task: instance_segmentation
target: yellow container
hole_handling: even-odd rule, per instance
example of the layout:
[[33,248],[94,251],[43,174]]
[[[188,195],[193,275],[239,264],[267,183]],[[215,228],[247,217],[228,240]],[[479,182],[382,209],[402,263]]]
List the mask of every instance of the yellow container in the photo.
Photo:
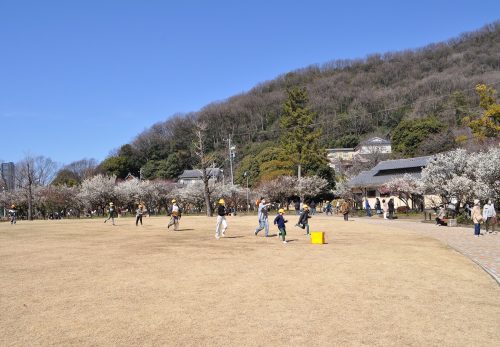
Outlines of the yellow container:
[[314,244],[324,244],[325,242],[324,232],[311,232],[311,243]]

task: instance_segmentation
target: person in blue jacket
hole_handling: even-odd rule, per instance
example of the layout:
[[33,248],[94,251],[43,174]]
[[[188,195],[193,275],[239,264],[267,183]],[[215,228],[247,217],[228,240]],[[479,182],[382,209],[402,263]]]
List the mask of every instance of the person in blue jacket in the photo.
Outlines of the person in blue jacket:
[[284,219],[284,213],[285,213],[284,209],[280,208],[278,214],[274,220],[274,225],[278,225],[277,226],[279,230],[279,236],[281,236],[283,243],[286,244],[287,242],[285,238],[286,236],[286,228],[285,223],[287,223],[287,220]]

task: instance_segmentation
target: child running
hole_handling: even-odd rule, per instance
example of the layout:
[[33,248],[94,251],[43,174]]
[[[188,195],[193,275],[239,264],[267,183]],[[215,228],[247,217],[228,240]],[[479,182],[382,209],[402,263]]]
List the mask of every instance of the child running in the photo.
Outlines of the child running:
[[284,216],[285,212],[283,208],[279,209],[278,214],[275,219],[274,221],[274,225],[277,225],[279,230],[279,234],[282,238],[283,243],[285,244],[288,242],[285,240],[286,234],[286,228],[285,223],[287,223],[287,220],[285,220],[283,214]]
[[307,205],[303,205],[303,210],[300,215],[299,218],[298,223],[295,225],[301,227],[302,229],[306,229],[306,235],[309,235],[309,228],[308,219],[312,217],[309,214],[309,208]]
[[11,204],[11,209],[8,210],[9,215],[10,217],[10,221],[11,225],[16,224],[17,217],[16,215],[17,211],[15,209],[16,206],[13,204],[12,206]]
[[174,225],[174,230],[177,231],[179,226],[179,222],[181,217],[180,210],[175,199],[173,199],[172,202],[172,207],[170,211],[170,214],[171,218],[169,223],[168,224],[167,228],[170,228],[170,226]]
[[111,219],[112,221],[112,225],[115,226],[114,218],[115,212],[114,206],[113,202],[110,202],[109,205],[108,214],[109,212],[108,217],[104,222],[105,223]]
[[[219,240],[221,236],[221,234],[223,238],[225,236],[225,232],[227,228],[227,223],[225,217],[227,213],[226,211],[225,202],[223,199],[220,199],[218,203],[219,204],[217,212],[218,213],[216,227],[215,233],[215,237],[218,241]],[[221,229],[222,226],[222,231]]]

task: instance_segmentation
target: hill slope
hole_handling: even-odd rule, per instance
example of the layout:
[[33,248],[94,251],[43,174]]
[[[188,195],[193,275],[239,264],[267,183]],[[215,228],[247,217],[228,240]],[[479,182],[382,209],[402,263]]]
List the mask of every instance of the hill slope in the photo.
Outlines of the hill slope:
[[[356,145],[360,140],[372,135],[388,136],[403,120],[424,119],[439,123],[439,131],[428,139],[432,145],[422,146],[417,144],[411,153],[428,154],[453,145],[455,136],[465,131],[460,122],[464,115],[478,113],[478,99],[474,92],[474,86],[479,83],[493,84],[495,88],[500,80],[500,22],[496,22],[476,32],[464,34],[455,39],[414,50],[372,55],[365,59],[333,61],[320,66],[312,66],[283,75],[271,81],[262,83],[246,93],[234,96],[225,101],[211,104],[194,113],[174,116],[163,122],[158,123],[142,133],[130,144],[124,146],[113,156],[101,163],[101,170],[123,176],[129,172],[138,175],[141,167],[145,178],[173,178],[185,168],[196,166],[197,161],[191,154],[193,138],[193,122],[200,121],[207,123],[207,150],[213,153],[215,164],[221,166],[227,165],[227,140],[230,136],[237,149],[236,166],[245,161],[245,156],[253,157],[275,143],[279,135],[279,119],[287,88],[294,86],[305,87],[309,94],[310,107],[317,115],[315,124],[323,129],[321,143],[327,147],[348,147]],[[235,178],[241,179],[240,171]]]

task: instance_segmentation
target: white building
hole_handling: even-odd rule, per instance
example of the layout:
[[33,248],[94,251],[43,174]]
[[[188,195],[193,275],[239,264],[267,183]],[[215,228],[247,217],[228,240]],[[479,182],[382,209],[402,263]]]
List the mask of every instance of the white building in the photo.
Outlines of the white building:
[[[197,181],[202,181],[203,175],[202,170],[198,169],[192,170],[184,170],[182,174],[178,178],[178,182],[183,185],[188,185],[193,183]],[[214,183],[219,182],[223,180],[223,170],[216,168],[207,168],[207,174],[209,178],[209,183]]]

